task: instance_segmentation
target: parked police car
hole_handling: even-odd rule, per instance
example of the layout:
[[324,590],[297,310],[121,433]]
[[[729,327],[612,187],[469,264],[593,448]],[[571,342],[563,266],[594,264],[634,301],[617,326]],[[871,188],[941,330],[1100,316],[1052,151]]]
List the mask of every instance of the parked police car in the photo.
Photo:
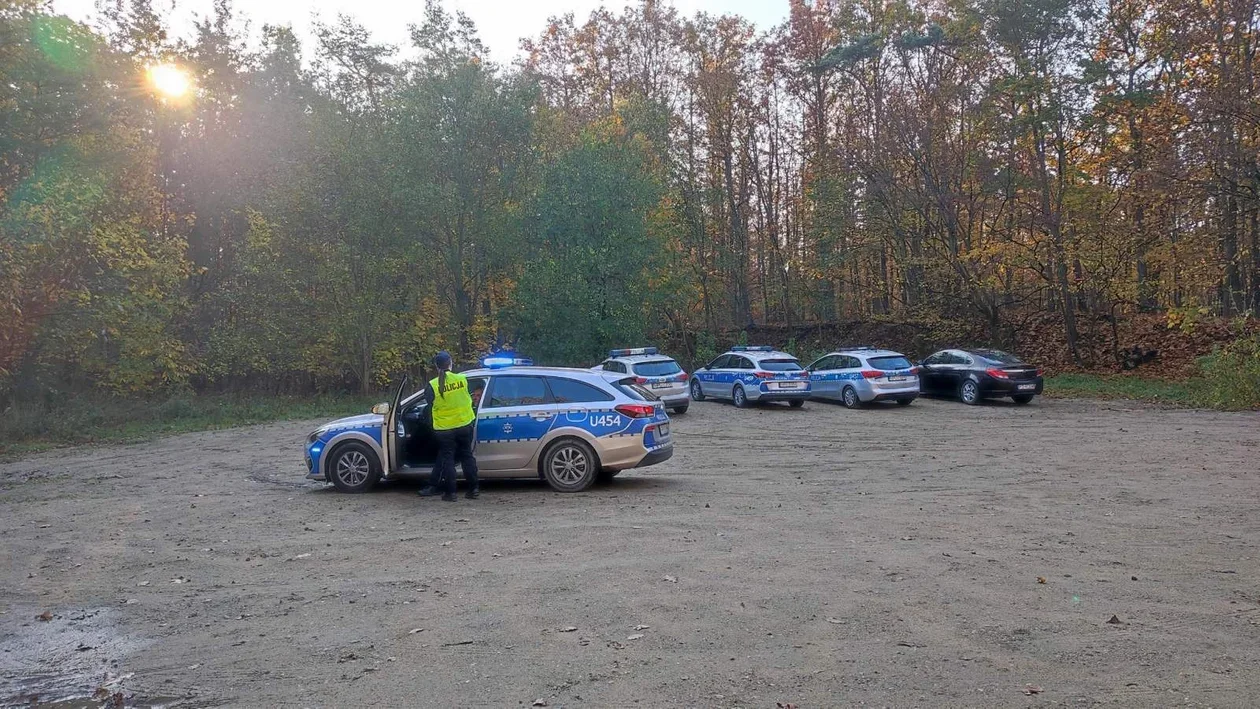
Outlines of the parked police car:
[[814,398],[840,400],[849,408],[857,408],[863,404],[878,401],[895,401],[900,405],[909,405],[921,393],[917,368],[903,355],[897,352],[869,347],[857,347],[838,350],[820,358],[808,366]]
[[597,371],[611,372],[635,376],[635,382],[658,397],[676,414],[686,413],[690,401],[687,388],[688,375],[675,359],[659,354],[657,347],[615,349],[610,351],[609,358],[593,369]]
[[690,382],[691,398],[699,402],[709,397],[729,399],[738,407],[745,407],[755,402],[788,401],[792,407],[800,407],[810,397],[811,389],[810,377],[795,357],[767,346],[735,346],[692,374]]
[[[535,367],[526,359],[492,356],[482,360],[483,368],[465,372],[477,414],[475,451],[481,479],[542,477],[557,491],[574,492],[586,489],[599,477],[610,477],[625,469],[653,465],[671,458],[674,449],[664,405],[627,375],[578,369]],[[372,413],[329,422],[308,436],[306,459],[309,479],[329,481],[343,492],[365,492],[381,480],[430,473],[436,459],[437,445],[433,434],[431,412],[421,390],[403,398],[408,383],[405,377],[392,402],[375,406]]]

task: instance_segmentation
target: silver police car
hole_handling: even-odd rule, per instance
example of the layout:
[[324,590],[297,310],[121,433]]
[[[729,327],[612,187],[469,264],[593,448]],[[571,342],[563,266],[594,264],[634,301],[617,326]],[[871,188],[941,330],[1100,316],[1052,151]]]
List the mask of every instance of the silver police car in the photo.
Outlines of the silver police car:
[[840,400],[849,408],[857,408],[866,403],[891,400],[902,406],[911,404],[920,392],[918,369],[903,355],[897,352],[867,347],[856,347],[834,351],[808,365],[814,398]]
[[786,401],[793,407],[801,407],[811,394],[811,381],[809,375],[794,356],[767,346],[736,346],[694,372],[690,381],[691,398],[698,402],[710,397],[732,400],[737,407],[743,408],[757,402]]
[[656,347],[644,347],[642,348],[616,349],[610,351],[608,359],[592,369],[599,371],[633,375],[636,383],[655,394],[674,414],[682,414],[687,411],[690,401],[688,393],[688,375],[675,359],[661,355]]
[[[630,376],[586,370],[527,366],[519,357],[487,357],[482,368],[465,372],[477,413],[475,450],[481,479],[542,477],[557,491],[574,492],[586,489],[598,478],[609,478],[628,468],[651,466],[669,459],[674,451],[669,419],[663,403]],[[343,492],[364,492],[382,480],[429,474],[436,460],[437,447],[432,428],[432,417],[422,390],[403,398],[408,382],[405,378],[391,403],[373,406],[373,413],[329,422],[308,436],[306,459],[309,479],[329,481]]]

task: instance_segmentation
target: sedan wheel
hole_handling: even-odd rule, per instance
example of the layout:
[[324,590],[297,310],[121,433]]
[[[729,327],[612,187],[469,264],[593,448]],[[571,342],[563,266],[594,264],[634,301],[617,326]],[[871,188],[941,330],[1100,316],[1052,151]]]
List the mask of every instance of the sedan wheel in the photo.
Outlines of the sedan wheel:
[[960,388],[960,398],[963,403],[970,405],[978,404],[980,400],[980,394],[978,384],[971,380],[965,380]]
[[597,477],[599,465],[594,451],[585,443],[576,439],[566,439],[553,444],[544,455],[542,466],[543,476],[552,488],[560,492],[577,492],[585,489],[591,485]]
[[365,492],[373,487],[380,477],[380,470],[374,453],[363,444],[355,442],[340,445],[335,451],[333,458],[329,462],[328,471],[332,484],[341,492],[356,493]]
[[745,391],[741,385],[735,385],[733,392],[733,402],[736,407],[741,408],[746,408],[749,402],[746,397]]
[[692,399],[697,402],[704,401],[705,397],[699,380],[693,380],[690,389]]

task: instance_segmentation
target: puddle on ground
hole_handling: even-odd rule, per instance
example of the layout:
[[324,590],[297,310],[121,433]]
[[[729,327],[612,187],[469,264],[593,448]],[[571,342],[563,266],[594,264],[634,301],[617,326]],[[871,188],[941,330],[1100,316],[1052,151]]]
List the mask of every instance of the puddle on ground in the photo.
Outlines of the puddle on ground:
[[133,675],[120,669],[127,657],[145,644],[139,639],[121,632],[117,620],[118,611],[107,608],[53,611],[51,619],[46,621],[37,618],[41,610],[10,607],[0,619],[0,707],[21,707],[25,709],[114,709],[148,707],[180,707],[181,699],[174,697],[146,697],[131,690]]

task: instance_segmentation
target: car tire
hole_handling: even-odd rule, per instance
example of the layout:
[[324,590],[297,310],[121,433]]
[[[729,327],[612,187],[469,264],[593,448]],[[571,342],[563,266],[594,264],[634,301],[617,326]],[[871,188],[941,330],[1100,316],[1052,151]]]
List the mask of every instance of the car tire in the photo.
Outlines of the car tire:
[[687,413],[689,406],[680,406],[672,408],[672,412],[677,415],[682,415]]
[[1028,404],[1033,401],[1034,395],[1024,394],[1026,395],[1017,395],[1012,397],[1014,402],[1019,405],[1024,405]]
[[788,402],[791,408],[800,408],[804,406],[805,400],[792,400]]
[[746,408],[750,405],[743,387],[737,383],[733,388],[732,397],[734,405],[738,408]]
[[347,493],[363,493],[371,489],[381,477],[381,468],[375,452],[363,443],[351,441],[341,444],[334,449],[327,468],[327,476],[339,491]]
[[559,492],[579,492],[591,486],[599,475],[600,466],[597,456],[591,447],[582,440],[574,438],[563,438],[550,445],[541,459],[541,475],[553,489]]
[[860,408],[862,403],[854,387],[850,386],[846,386],[842,392],[842,400],[846,408],[853,409]]
[[971,405],[976,405],[980,403],[981,399],[979,384],[972,379],[966,379],[960,384],[959,391],[959,398],[964,404]]
[[912,404],[914,400],[913,398],[909,398],[905,399],[898,399],[896,403],[900,406],[908,406]]
[[691,383],[690,390],[691,397],[694,401],[701,402],[705,400],[705,396],[700,383],[698,379],[693,379]]

